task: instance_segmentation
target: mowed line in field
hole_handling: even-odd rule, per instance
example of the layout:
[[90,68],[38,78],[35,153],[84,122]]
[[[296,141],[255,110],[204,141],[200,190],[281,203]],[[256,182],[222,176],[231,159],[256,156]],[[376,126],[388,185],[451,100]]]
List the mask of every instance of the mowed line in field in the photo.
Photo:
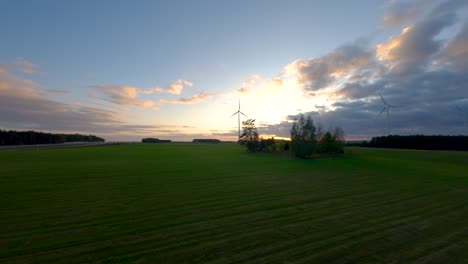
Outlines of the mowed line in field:
[[[213,200],[209,201],[203,200],[188,204],[184,204],[180,207],[190,210],[192,217],[195,211],[203,211],[199,213],[211,220],[220,217],[227,217],[231,215],[246,214],[250,212],[256,212],[272,201],[277,200],[275,207],[280,208],[294,206],[297,208],[303,204],[317,207],[322,203],[326,203],[337,202],[343,199],[356,199],[370,194],[362,193],[366,189],[362,189],[352,191],[352,194],[342,193],[342,195],[325,197],[325,199],[312,199],[304,200],[304,198],[298,199],[295,197],[304,197],[305,192],[297,194],[287,194],[287,196],[282,195],[281,198],[262,195],[259,199],[249,199],[249,202],[244,201],[230,202],[221,207],[219,203],[209,203],[218,200]],[[74,226],[75,223],[60,223],[61,225],[48,228],[42,228],[42,231],[47,232],[63,230],[68,230],[72,227],[79,228],[85,228],[90,226],[130,223],[141,222],[153,220],[158,220],[153,212],[145,213],[140,213],[137,221],[132,217],[135,212],[122,215],[114,214],[112,219],[106,217],[101,221],[94,221],[90,223],[77,222],[81,225]],[[183,216],[186,212],[170,206],[169,210],[165,210],[166,215],[176,219]],[[221,215],[212,213],[222,213],[227,211],[224,209],[238,209]],[[357,206],[369,206],[361,201],[360,201]],[[400,197],[396,200],[409,200],[408,196],[403,198]],[[22,232],[29,236],[33,234],[31,231]],[[192,207],[192,205],[200,205],[202,204],[206,205],[202,207]],[[210,215],[205,215],[208,209],[210,209]],[[339,206],[334,206],[335,209],[340,209]],[[174,223],[175,226],[181,223]],[[387,204],[391,201],[387,199]],[[268,210],[273,210],[273,207]],[[15,235],[19,235],[17,232]]]
[[[124,247],[131,252],[132,251],[132,247],[131,247],[133,243],[129,244],[124,244],[123,247]],[[147,242],[155,242],[153,241],[138,241],[139,244],[155,245]],[[188,245],[190,245],[190,237],[181,236],[184,237],[185,242],[183,243],[189,243]],[[117,252],[114,250],[116,246],[115,242],[118,242],[116,241],[113,242],[115,243],[111,243],[112,246],[108,249],[113,249],[113,252]],[[196,235],[194,236],[199,238],[195,240],[199,240],[204,237],[200,234],[194,234]],[[179,245],[179,247],[183,247],[187,246],[187,244],[181,244],[183,245]],[[165,242],[170,243],[170,241],[165,240]],[[154,240],[159,241],[157,240],[162,241],[157,238]],[[216,237],[212,237],[212,239],[217,239]],[[363,232],[363,230],[358,231],[361,232]],[[163,247],[162,249],[164,250],[165,248]],[[295,223],[298,223],[296,220]],[[303,241],[298,241],[301,242],[305,242]],[[126,239],[122,240],[125,241],[125,240]],[[292,219],[287,219],[290,220]]]
[[[380,261],[397,260],[404,252],[418,260],[431,260],[418,255],[434,246],[421,239],[448,236],[438,244],[449,252],[434,254],[433,261],[454,256],[455,260],[463,260],[467,255],[450,243],[466,243],[466,229],[461,228],[468,212],[464,202],[467,187],[466,180],[457,173],[448,171],[447,182],[439,169],[427,179],[417,173],[428,170],[419,168],[425,160],[415,160],[416,167],[398,168],[409,160],[389,158],[387,153],[379,154],[383,157],[361,154],[343,158],[306,161],[246,155],[236,146],[170,146],[138,146],[108,147],[114,150],[97,162],[88,158],[84,164],[69,164],[68,161],[94,153],[88,150],[60,152],[65,158],[62,170],[71,182],[68,186],[59,173],[47,173],[47,168],[39,168],[50,182],[32,189],[36,194],[29,197],[39,198],[36,210],[27,206],[35,201],[27,199],[28,193],[15,205],[23,209],[21,213],[14,212],[12,205],[2,209],[11,217],[1,221],[5,230],[0,236],[1,243],[9,248],[0,251],[0,261],[27,262],[32,259],[45,262],[56,261],[65,263],[103,261],[179,262],[189,260],[196,262],[231,262],[266,261],[270,262],[326,260],[336,264],[346,259],[372,263]],[[63,192],[57,191],[54,196],[65,198],[63,203],[52,201],[49,205],[47,195],[38,192],[53,187],[55,182],[65,187]],[[35,174],[21,168],[18,173],[23,182],[38,182]],[[197,162],[187,169],[180,166],[197,156]],[[174,166],[160,166],[178,157]],[[397,166],[396,176],[386,169]],[[113,168],[105,167],[113,160],[117,163]],[[124,160],[131,156],[138,156],[140,160]],[[449,163],[448,167],[460,167],[459,163]],[[40,159],[35,161],[43,166],[48,163]],[[80,195],[79,190],[88,190],[87,195]],[[78,197],[67,197],[67,190]],[[209,172],[205,171],[214,164],[218,164]],[[387,242],[377,247],[374,242]],[[161,158],[154,164],[148,160]],[[70,212],[68,217],[62,216],[65,211]],[[380,161],[383,171],[377,169]],[[90,190],[95,185],[103,187]],[[11,196],[16,190],[7,191]],[[89,212],[81,209],[89,206]],[[54,163],[51,167],[62,167]],[[427,227],[421,229],[421,222]],[[19,187],[16,191],[27,190]],[[104,196],[108,200],[100,202]]]

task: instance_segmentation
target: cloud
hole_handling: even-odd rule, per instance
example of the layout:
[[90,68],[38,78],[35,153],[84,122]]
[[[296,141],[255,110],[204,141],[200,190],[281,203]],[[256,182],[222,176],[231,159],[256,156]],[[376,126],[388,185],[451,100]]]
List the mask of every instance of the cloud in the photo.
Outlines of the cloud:
[[60,95],[67,94],[68,92],[64,90],[60,89],[46,89],[45,92],[49,94],[56,95]]
[[289,138],[290,136],[290,131],[292,126],[292,122],[286,121],[281,121],[280,123],[276,124],[261,124],[258,126],[258,130],[259,134],[264,135],[268,137],[270,136],[279,137]]
[[195,104],[203,101],[215,95],[214,94],[206,93],[199,93],[188,98],[172,99],[157,99],[159,100],[141,99],[142,95],[149,95],[157,93],[181,94],[184,87],[194,85],[190,82],[185,80],[178,80],[171,84],[166,88],[159,88],[159,87],[148,89],[143,89],[131,86],[94,85],[90,86],[100,93],[92,95],[93,96],[121,106],[130,106],[158,110],[160,105],[165,104]]
[[[390,70],[395,74],[407,74],[413,71],[421,70],[432,56],[436,54],[442,46],[442,41],[435,39],[444,29],[454,24],[456,20],[456,10],[457,4],[452,6],[445,3],[440,5],[425,18],[403,29],[400,35],[392,38],[389,41],[376,45],[376,56],[378,60],[388,66]],[[453,7],[451,10],[449,7]]]
[[163,93],[167,93],[171,94],[180,95],[185,87],[189,87],[193,86],[193,83],[186,80],[179,79],[165,88],[157,87],[149,89],[144,90],[140,90],[140,93],[144,94]]
[[[0,67],[0,121],[0,129],[15,130],[33,130],[70,133],[94,134],[110,140],[125,140],[138,141],[143,137],[151,136],[179,140],[189,140],[196,137],[201,137],[202,134],[192,134],[183,132],[194,128],[190,126],[182,125],[157,124],[153,125],[130,124],[124,121],[119,112],[80,104],[72,104],[56,101],[48,98],[48,93],[42,93],[37,83],[18,76],[13,73],[6,67]],[[101,87],[115,95],[113,98],[119,102],[136,99],[135,87]]]
[[214,96],[214,94],[206,93],[203,92],[192,96],[188,98],[183,98],[172,100],[163,99],[159,100],[159,103],[164,104],[194,104],[202,102]]
[[228,138],[233,138],[237,139],[238,135],[238,130],[231,130],[227,132],[211,132],[210,135],[217,137],[221,137],[225,138],[230,137]]
[[88,132],[93,131],[100,132],[109,131],[108,127],[113,127],[118,126],[121,122],[116,112],[86,106],[72,105],[48,99],[38,88],[38,85],[34,82],[17,76],[5,68],[0,68],[0,109],[0,126],[6,129],[26,129],[51,130],[69,132]]
[[285,76],[295,78],[305,91],[316,91],[325,88],[330,85],[335,81],[357,70],[359,70],[369,65],[373,59],[372,51],[366,48],[362,45],[357,43],[342,46],[336,49],[332,52],[326,55],[321,57],[303,60],[296,60],[284,67]]
[[458,70],[463,71],[468,71],[468,21],[466,21],[463,26],[459,33],[447,44],[441,52],[440,57],[443,62],[450,64]]
[[436,4],[440,4],[440,1],[436,0],[429,1],[425,0],[416,0],[412,1],[400,0],[392,0],[387,2],[385,15],[383,17],[383,26],[387,28],[394,27],[411,24],[416,20],[427,14]]
[[257,85],[258,81],[262,78],[258,75],[253,75],[245,80],[243,83],[242,87],[236,90],[236,92],[241,93],[247,93],[255,89]]
[[[465,16],[465,21],[458,33],[454,35],[443,33],[458,26],[459,8],[467,4],[467,1],[437,1],[419,9],[415,8],[420,1],[412,2],[410,10],[396,9],[392,11],[395,18],[399,16],[406,26],[399,34],[373,46],[351,44],[339,47],[330,53],[317,58],[306,60],[297,60],[287,65],[283,76],[295,79],[305,93],[316,95],[321,93],[336,102],[331,105],[315,105],[315,110],[309,112],[317,123],[321,123],[326,128],[336,126],[344,127],[348,139],[361,139],[386,133],[386,120],[384,115],[377,119],[376,117],[383,107],[379,93],[391,104],[403,106],[391,109],[390,118],[391,133],[404,134],[464,134],[468,133],[463,126],[463,118],[456,112],[455,105],[468,110],[468,21]],[[297,115],[293,114],[285,117],[285,121],[275,124],[261,125],[258,130],[263,129],[266,133],[288,137],[290,122]],[[410,15],[418,10],[422,11],[415,18]]]
[[140,89],[135,87],[129,86],[113,86],[97,85],[91,86],[101,92],[101,95],[98,95],[97,97],[106,101],[122,106],[130,106],[146,108],[150,108],[157,109],[158,103],[154,101],[150,100],[142,100],[137,98],[140,92]]
[[38,66],[27,60],[23,58],[20,57],[16,59],[14,64],[18,70],[19,70],[24,73],[29,74],[37,74],[38,72],[37,70]]
[[40,97],[40,93],[38,89],[38,85],[31,80],[21,78],[17,76],[10,71],[7,66],[3,67],[0,67],[0,91],[3,96],[15,96],[25,98],[36,98]]

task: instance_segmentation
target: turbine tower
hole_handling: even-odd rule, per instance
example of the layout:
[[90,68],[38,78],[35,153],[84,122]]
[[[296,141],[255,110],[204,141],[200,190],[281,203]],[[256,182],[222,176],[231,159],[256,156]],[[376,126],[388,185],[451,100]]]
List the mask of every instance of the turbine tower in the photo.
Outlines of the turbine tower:
[[238,111],[236,111],[233,115],[229,116],[231,117],[237,114],[238,116],[238,139],[240,142],[240,114],[245,115],[243,116],[247,117],[245,114],[240,111],[240,98],[239,100],[239,104]]
[[390,108],[394,107],[398,107],[400,106],[391,105],[387,103],[381,95],[379,95],[381,99],[384,104],[384,108],[381,111],[376,118],[376,119],[380,117],[383,112],[386,112],[387,119],[386,117],[387,125],[387,136],[390,135],[389,117]]

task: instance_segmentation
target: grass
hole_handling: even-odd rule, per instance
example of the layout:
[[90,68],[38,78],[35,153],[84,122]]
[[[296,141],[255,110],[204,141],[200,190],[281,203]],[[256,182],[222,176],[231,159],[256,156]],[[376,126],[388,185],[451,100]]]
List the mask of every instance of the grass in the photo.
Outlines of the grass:
[[235,144],[203,145],[172,143],[62,149],[0,152],[0,263],[243,263],[247,262],[264,263],[468,263],[468,153],[348,148],[344,157],[297,160],[264,155],[248,155]]

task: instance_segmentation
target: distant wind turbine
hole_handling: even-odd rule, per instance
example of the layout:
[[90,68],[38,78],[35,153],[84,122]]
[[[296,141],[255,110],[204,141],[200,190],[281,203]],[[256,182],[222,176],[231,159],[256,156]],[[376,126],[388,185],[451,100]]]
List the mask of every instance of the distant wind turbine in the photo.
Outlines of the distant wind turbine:
[[240,98],[239,100],[239,104],[238,111],[236,111],[233,115],[229,116],[231,117],[237,114],[238,116],[238,140],[240,140],[240,114],[245,115],[243,116],[247,117],[245,114],[240,111]]
[[456,107],[456,108],[459,112],[462,117],[463,117],[464,123],[464,129],[466,133],[467,125],[467,120],[468,112],[462,109],[461,107],[457,106]]
[[376,119],[380,117],[383,112],[386,112],[387,118],[386,117],[387,125],[387,135],[390,135],[389,117],[390,108],[394,107],[398,107],[400,106],[392,105],[388,104],[381,95],[379,95],[381,99],[384,104],[384,108],[381,111],[376,118]]

